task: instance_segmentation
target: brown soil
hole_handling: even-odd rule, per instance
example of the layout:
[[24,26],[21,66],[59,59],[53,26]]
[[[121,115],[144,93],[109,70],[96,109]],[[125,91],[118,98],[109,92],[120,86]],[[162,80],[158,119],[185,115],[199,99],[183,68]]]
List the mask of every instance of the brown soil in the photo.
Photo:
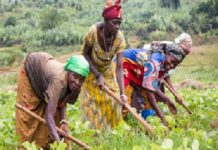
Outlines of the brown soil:
[[176,89],[183,88],[190,88],[199,90],[206,89],[214,88],[218,88],[218,84],[214,83],[216,84],[211,84],[213,83],[205,85],[199,81],[197,80],[186,79],[179,83],[174,85]]
[[203,84],[199,81],[195,80],[185,79],[187,80],[184,80],[177,85],[176,84],[176,88],[185,88],[200,89],[204,89],[205,88]]
[[8,73],[17,72],[18,68],[19,67],[6,67],[4,68],[0,68],[0,74]]
[[214,128],[218,128],[218,116],[211,124],[212,127]]

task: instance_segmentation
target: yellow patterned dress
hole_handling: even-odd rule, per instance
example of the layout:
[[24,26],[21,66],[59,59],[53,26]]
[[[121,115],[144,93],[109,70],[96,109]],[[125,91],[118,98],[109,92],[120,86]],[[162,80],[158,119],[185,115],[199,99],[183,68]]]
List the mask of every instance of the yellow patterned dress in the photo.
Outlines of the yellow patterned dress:
[[[121,112],[121,106],[111,97],[105,92],[101,90],[97,85],[97,81],[94,74],[91,71],[84,84],[83,89],[80,100],[81,100],[82,114],[82,122],[89,121],[90,123],[90,128],[96,129],[103,130],[109,129],[116,126],[122,117]],[[89,31],[86,35],[85,40],[83,46],[87,43],[92,49],[91,56],[92,61],[98,71],[101,72],[104,77],[106,85],[107,85],[113,90],[115,94],[119,94],[119,90],[116,78],[114,58],[116,54],[123,51],[126,45],[125,40],[123,34],[119,31],[116,37],[110,52],[105,52],[100,46],[98,42],[97,33],[97,29],[96,25],[92,25]]]

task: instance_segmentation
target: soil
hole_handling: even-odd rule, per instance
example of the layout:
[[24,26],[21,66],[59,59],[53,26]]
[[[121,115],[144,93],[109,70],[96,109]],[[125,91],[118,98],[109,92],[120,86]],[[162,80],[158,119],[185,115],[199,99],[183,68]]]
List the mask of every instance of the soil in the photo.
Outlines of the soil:
[[218,117],[215,119],[214,120],[211,124],[212,127],[214,128],[218,128]]

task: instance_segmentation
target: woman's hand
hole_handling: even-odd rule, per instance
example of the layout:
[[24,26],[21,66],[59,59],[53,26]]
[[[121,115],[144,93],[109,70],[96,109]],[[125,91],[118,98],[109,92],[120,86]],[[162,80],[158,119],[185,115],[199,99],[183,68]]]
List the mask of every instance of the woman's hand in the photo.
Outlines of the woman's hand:
[[[69,133],[68,125],[66,123],[62,123],[60,127],[61,130],[64,131],[65,135],[68,135]],[[62,138],[65,136],[61,135]]]
[[121,94],[120,97],[122,101],[123,105],[127,102],[128,98],[125,94]]
[[169,126],[167,121],[165,119],[161,119],[162,124],[167,127]]
[[177,109],[174,103],[169,99],[168,99],[166,103],[171,113],[175,115],[176,113],[177,115]]
[[103,89],[104,85],[104,78],[102,74],[100,74],[97,78],[97,85],[101,88],[99,89]]

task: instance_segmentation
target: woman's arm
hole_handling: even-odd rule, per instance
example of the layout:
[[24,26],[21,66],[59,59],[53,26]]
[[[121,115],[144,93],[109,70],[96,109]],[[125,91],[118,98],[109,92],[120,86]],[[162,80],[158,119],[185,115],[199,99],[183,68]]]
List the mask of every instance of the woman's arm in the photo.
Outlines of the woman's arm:
[[88,62],[89,63],[91,72],[93,72],[95,76],[97,79],[98,85],[101,87],[99,88],[103,88],[104,82],[102,74],[98,71],[92,61],[91,56],[90,58],[91,54],[92,48],[88,46],[88,45],[86,42],[83,50],[83,54],[86,59]]
[[147,89],[145,90],[146,92],[146,94],[148,98],[149,102],[151,106],[155,111],[156,113],[160,118],[162,123],[166,126],[168,126],[168,124],[164,117],[163,113],[162,112],[157,104],[155,97],[154,92],[151,91]]
[[61,106],[60,111],[61,117],[61,121],[64,120],[66,120],[66,105],[62,107]]
[[90,56],[91,56],[91,54],[92,48],[88,46],[88,45],[86,42],[83,50],[83,54],[86,59],[88,62],[89,63],[91,72],[93,72],[94,73],[96,77],[98,77],[100,73],[98,71],[94,65]]
[[120,90],[120,95],[124,94],[124,87],[123,72],[123,61],[122,63],[123,56],[122,52],[121,52],[117,54],[117,59],[116,70],[116,74],[117,80]]
[[161,89],[157,89],[157,91],[155,93],[162,99],[160,100],[166,103],[170,101],[172,101],[165,95],[166,94],[162,92]]
[[60,124],[60,129],[66,133],[64,134],[69,134],[68,124],[66,120],[66,104],[64,107],[60,108],[61,119]]
[[48,103],[46,107],[45,118],[48,128],[52,136],[55,141],[60,142],[60,138],[55,128],[56,126],[54,119],[54,116],[57,108],[58,100],[57,98],[53,99],[49,99],[51,98],[49,97]]
[[116,72],[116,76],[117,80],[120,90],[120,95],[123,102],[126,102],[127,101],[127,97],[124,92],[124,87],[123,72],[123,55],[121,51],[120,53],[118,53],[116,57],[117,57]]
[[[60,138],[58,132],[57,134],[56,125],[54,119],[56,111],[61,111],[56,109],[58,109],[59,98],[62,92],[62,83],[60,81],[53,78],[51,78],[47,89],[46,92],[47,97],[48,95],[48,100],[45,111],[45,118],[49,131],[50,132],[52,137],[55,141],[60,142]],[[64,115],[66,114],[62,114],[60,115]],[[66,116],[62,116],[60,117],[64,117]]]
[[[172,90],[176,92],[176,91],[171,81],[170,76],[169,76],[164,79],[171,88]],[[175,95],[175,99],[178,101],[182,101],[181,97],[176,97]]]
[[170,76],[165,77],[164,79],[171,88],[175,91],[175,90],[171,81],[171,80]]

